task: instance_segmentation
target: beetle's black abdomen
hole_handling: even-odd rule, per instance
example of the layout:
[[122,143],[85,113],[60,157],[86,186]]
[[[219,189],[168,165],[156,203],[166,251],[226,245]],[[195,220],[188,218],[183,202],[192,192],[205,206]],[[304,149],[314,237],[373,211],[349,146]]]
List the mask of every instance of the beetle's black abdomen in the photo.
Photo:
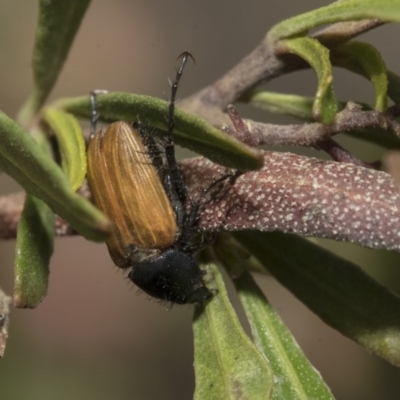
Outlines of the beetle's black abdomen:
[[129,278],[142,290],[151,296],[164,300],[179,304],[203,302],[212,296],[212,292],[204,285],[203,278],[203,273],[195,261],[185,254],[177,250],[170,249],[153,258],[147,259],[135,265],[133,269],[129,274]]

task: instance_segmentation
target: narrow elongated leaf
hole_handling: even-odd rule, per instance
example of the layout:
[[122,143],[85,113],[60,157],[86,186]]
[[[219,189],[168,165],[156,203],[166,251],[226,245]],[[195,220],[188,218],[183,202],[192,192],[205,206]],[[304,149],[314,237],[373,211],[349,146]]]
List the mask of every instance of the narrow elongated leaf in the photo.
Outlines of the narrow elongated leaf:
[[337,103],[332,85],[332,69],[329,54],[329,50],[314,38],[305,37],[303,38],[289,39],[282,42],[280,46],[280,50],[286,49],[289,52],[299,56],[309,63],[316,73],[318,78],[318,86],[313,106],[313,118],[327,124],[332,122],[338,110]]
[[[262,163],[261,153],[257,150],[249,147],[210,125],[206,121],[180,110],[176,108],[175,115],[175,138],[177,143],[201,154],[225,166],[245,170],[261,169]],[[130,121],[139,121],[146,124],[150,127],[162,130],[167,130],[167,119],[169,102],[148,96],[139,95],[117,92],[99,96],[97,102],[100,119],[107,122],[121,120]],[[91,115],[91,105],[88,96],[76,98],[63,99],[53,104],[54,107],[58,107],[77,116],[89,119]]]
[[16,254],[14,276],[14,306],[21,308],[36,308],[44,298],[47,293],[49,270],[49,262],[53,251],[54,233],[54,215],[50,208],[40,200],[28,194],[25,200],[24,209],[18,227],[16,247]]
[[325,322],[343,334],[361,345],[370,352],[383,358],[394,365],[400,366],[400,298],[379,284],[353,264],[299,237],[280,233],[241,232],[234,235],[236,239],[257,257],[280,282],[290,290]]
[[199,400],[223,399],[228,400],[238,399],[266,400],[270,398],[273,382],[269,366],[263,355],[259,352],[243,330],[229,301],[221,275],[215,266],[210,267],[218,292],[206,306],[200,305],[196,308],[193,326],[194,333],[196,388],[194,399]]
[[335,64],[364,76],[372,82],[375,90],[375,109],[378,111],[385,112],[387,105],[387,95],[388,83],[386,66],[378,50],[373,46],[366,43],[355,41],[351,41],[332,50],[332,57]]
[[[25,198],[24,208],[19,221],[17,230],[16,253],[14,273],[14,306],[22,308],[35,308],[44,298],[47,293],[50,258],[53,252],[54,242],[55,219],[53,213],[49,207],[39,199],[27,194]],[[40,131],[35,131],[34,136],[43,152],[50,157],[51,153],[51,149],[45,135]]]
[[0,168],[22,185],[27,192],[42,200],[57,214],[68,221],[74,229],[90,240],[101,241],[107,237],[110,226],[108,220],[87,200],[73,192],[65,176],[58,165],[44,153],[32,137],[10,118],[0,112],[0,132],[2,139],[0,143]]
[[42,106],[53,87],[63,66],[76,33],[79,28],[82,19],[90,3],[90,0],[71,0],[67,1],[51,0],[40,0],[39,15],[33,57],[34,87],[31,95],[28,99],[20,115],[20,120],[24,123],[30,119]]
[[299,96],[299,95],[270,92],[262,90],[255,90],[243,96],[240,100],[262,110],[282,114],[288,115],[307,121],[313,121],[312,112],[314,101],[313,97]]
[[400,102],[400,77],[396,74],[391,71],[387,71],[388,83],[388,96],[392,99],[394,103],[399,104]]
[[320,375],[310,363],[287,328],[269,303],[248,272],[234,281],[242,304],[250,325],[255,344],[266,356],[273,372],[275,384],[271,398],[276,400],[287,399],[309,400],[311,399],[326,400],[334,398]]
[[[312,97],[289,94],[259,90],[254,90],[241,98],[240,100],[262,110],[268,111],[280,114],[285,114],[306,121],[313,121],[312,112],[313,103],[314,99]],[[363,110],[372,110],[371,106],[362,102],[355,102],[360,105],[361,105]],[[342,102],[338,102],[338,111],[343,110],[346,106],[346,102],[340,101]]]
[[389,22],[400,22],[400,0],[339,0],[329,5],[285,20],[272,27],[267,36],[268,40],[274,41],[298,35],[304,35],[311,29],[324,25],[339,22],[367,19],[377,19]]
[[332,395],[320,375],[309,362],[288,329],[281,320],[252,278],[248,271],[265,272],[265,267],[259,264],[253,256],[229,234],[220,234],[213,247],[214,252],[233,280],[238,291],[238,295],[249,323],[254,341],[257,347],[267,358],[273,374],[275,382],[271,399],[333,399]]
[[217,237],[213,245],[213,252],[223,264],[225,268],[233,279],[238,278],[244,271],[249,270],[257,272],[265,273],[265,267],[242,246],[235,240],[231,234],[227,233],[220,233]]
[[387,149],[400,149],[400,141],[399,137],[394,134],[393,132],[389,131],[379,128],[366,128],[349,132],[346,132],[345,135],[349,136],[372,143],[383,147]]
[[45,112],[43,116],[44,119],[56,136],[59,145],[62,169],[66,175],[73,190],[76,190],[80,188],[86,175],[86,148],[81,128],[75,117],[71,114],[63,112],[64,111],[49,108]]

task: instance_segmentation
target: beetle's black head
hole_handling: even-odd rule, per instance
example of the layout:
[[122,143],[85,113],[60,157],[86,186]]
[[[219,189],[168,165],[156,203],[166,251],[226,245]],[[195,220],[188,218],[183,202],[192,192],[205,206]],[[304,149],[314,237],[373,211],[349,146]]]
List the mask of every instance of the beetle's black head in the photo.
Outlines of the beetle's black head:
[[203,273],[195,261],[187,255],[175,249],[170,249],[157,256],[142,261],[135,265],[129,274],[129,278],[142,290],[149,295],[160,299],[179,304],[194,303],[201,303],[211,297],[212,293],[205,285],[203,281]]

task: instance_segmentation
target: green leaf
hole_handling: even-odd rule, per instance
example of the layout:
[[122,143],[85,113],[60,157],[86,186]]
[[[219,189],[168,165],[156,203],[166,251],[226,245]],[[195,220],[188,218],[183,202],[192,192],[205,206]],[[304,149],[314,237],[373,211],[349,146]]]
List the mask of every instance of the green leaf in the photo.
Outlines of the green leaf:
[[54,215],[50,208],[40,200],[30,195],[27,195],[25,201],[23,212],[20,219],[17,232],[16,253],[14,276],[14,306],[21,308],[34,308],[38,306],[47,294],[50,258],[53,252],[54,236]]
[[338,109],[337,103],[332,85],[332,69],[329,54],[329,50],[318,41],[312,38],[305,37],[303,38],[290,39],[283,41],[280,45],[280,50],[289,52],[299,56],[309,63],[316,73],[318,78],[318,86],[313,106],[313,118],[326,124],[332,123]]
[[[312,115],[313,99],[312,97],[290,94],[286,94],[274,92],[270,92],[261,90],[254,90],[239,99],[241,101],[263,110],[280,114],[285,114],[306,121],[312,121]],[[366,103],[360,102],[354,102],[361,106],[363,110],[372,110],[371,106]],[[342,102],[338,102],[338,111],[343,110],[346,106],[346,102],[340,101]]]
[[235,240],[231,234],[221,232],[223,233],[219,233],[212,247],[214,253],[223,264],[224,267],[228,272],[232,279],[235,279],[241,275],[245,270],[249,270],[253,272],[259,272],[264,273],[265,269],[263,265],[260,264],[258,260],[254,257],[242,246]]
[[279,281],[291,291],[323,320],[328,324],[346,336],[358,343],[371,353],[379,356],[396,366],[400,366],[400,298],[379,284],[353,264],[297,236],[280,233],[241,232],[233,235],[237,240],[257,257]]
[[270,398],[273,382],[269,366],[266,360],[253,344],[242,328],[228,298],[223,280],[217,268],[212,264],[208,272],[213,275],[218,292],[207,305],[197,305],[193,325],[194,335],[196,387],[194,400],[217,400],[221,399],[228,400],[239,399],[266,400]]
[[34,87],[30,97],[29,97],[20,114],[19,120],[25,124],[32,118],[42,106],[53,87],[63,66],[70,49],[71,45],[85,13],[90,3],[90,0],[71,0],[67,1],[53,0],[40,0],[40,5],[33,57]]
[[355,131],[346,132],[345,135],[349,136],[375,144],[387,149],[400,149],[400,140],[398,136],[394,133],[390,131],[379,128],[363,128],[365,129],[353,130]]
[[263,352],[268,360],[274,375],[274,386],[271,399],[279,400],[284,399],[317,399],[321,400],[334,398],[320,375],[310,363],[289,331],[258,287],[249,273],[243,273],[235,282],[239,297],[250,325],[254,340],[259,350]]
[[400,22],[400,0],[339,0],[327,6],[287,19],[273,26],[267,35],[267,40],[274,41],[290,37],[305,35],[311,29],[324,25],[338,22],[362,20],[365,19],[377,19],[389,22]]
[[388,95],[394,103],[399,104],[400,102],[400,77],[396,74],[390,71],[387,71],[388,83]]
[[[249,147],[209,124],[204,120],[176,108],[175,113],[175,138],[177,143],[199,153],[216,162],[225,166],[242,170],[252,170],[261,168],[263,161],[260,151]],[[97,105],[101,120],[107,122],[119,120],[134,121],[139,121],[151,127],[166,131],[169,102],[149,96],[137,95],[117,92],[98,96]],[[88,96],[76,98],[63,99],[53,104],[53,105],[77,116],[89,119],[91,115],[91,105]]]
[[[311,97],[292,94],[287,94],[274,92],[270,92],[262,90],[253,90],[240,98],[241,101],[262,110],[272,112],[272,113],[283,114],[306,121],[313,121],[312,110],[314,99]],[[357,104],[361,105],[363,110],[371,110],[371,107],[367,103],[357,102]],[[347,102],[337,102],[339,112],[346,107]]]
[[275,383],[271,399],[333,399],[332,395],[319,374],[309,362],[286,327],[247,271],[265,272],[265,268],[252,256],[229,234],[219,234],[213,247],[214,253],[233,279],[239,295],[240,300],[249,323],[254,341],[259,350],[266,356],[273,373]]
[[[16,253],[14,273],[14,306],[21,308],[33,308],[37,307],[47,294],[50,258],[53,252],[54,244],[54,234],[55,222],[54,215],[50,208],[40,200],[32,196],[27,194],[25,198],[24,208],[19,221],[17,230]],[[51,155],[51,148],[47,139],[43,132],[36,130],[34,136],[41,149],[50,157]]]
[[334,64],[337,65],[364,76],[372,82],[374,86],[376,100],[375,101],[375,109],[378,111],[385,112],[387,105],[387,95],[388,83],[386,67],[385,63],[377,49],[373,46],[366,43],[355,41],[351,41],[331,50],[331,53]]
[[240,98],[240,101],[250,104],[250,105],[265,111],[288,115],[302,120],[313,121],[312,112],[314,101],[312,97],[301,96],[297,95],[272,92],[261,90],[255,90],[246,94]]
[[59,110],[49,108],[44,111],[43,118],[44,120],[49,126],[56,136],[59,146],[61,157],[61,162],[62,168],[68,179],[71,186],[75,191],[81,187],[86,174],[86,149],[85,142],[83,138],[82,130],[76,118],[72,115]]
[[73,191],[61,169],[51,158],[46,155],[32,137],[10,118],[0,111],[0,134],[2,139],[0,143],[0,168],[16,180],[29,193],[42,200],[58,215],[69,222],[72,227],[88,239],[96,241],[106,240],[110,227],[109,220],[88,201]]

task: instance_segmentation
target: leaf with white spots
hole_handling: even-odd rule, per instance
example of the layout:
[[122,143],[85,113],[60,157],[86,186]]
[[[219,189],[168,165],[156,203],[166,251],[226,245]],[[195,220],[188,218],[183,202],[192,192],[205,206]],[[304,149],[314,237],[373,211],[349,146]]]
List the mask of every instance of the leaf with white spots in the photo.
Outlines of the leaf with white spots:
[[[307,236],[322,237],[351,242],[367,247],[400,250],[400,188],[387,173],[350,164],[314,159],[287,153],[264,152],[264,167],[259,171],[243,173],[233,185],[225,181],[225,188],[204,206],[200,222],[201,230],[217,230],[222,226],[223,230],[233,231],[252,229],[263,231],[279,231]],[[195,158],[182,163],[184,175],[194,198],[212,181],[226,173],[226,169],[203,158]]]

